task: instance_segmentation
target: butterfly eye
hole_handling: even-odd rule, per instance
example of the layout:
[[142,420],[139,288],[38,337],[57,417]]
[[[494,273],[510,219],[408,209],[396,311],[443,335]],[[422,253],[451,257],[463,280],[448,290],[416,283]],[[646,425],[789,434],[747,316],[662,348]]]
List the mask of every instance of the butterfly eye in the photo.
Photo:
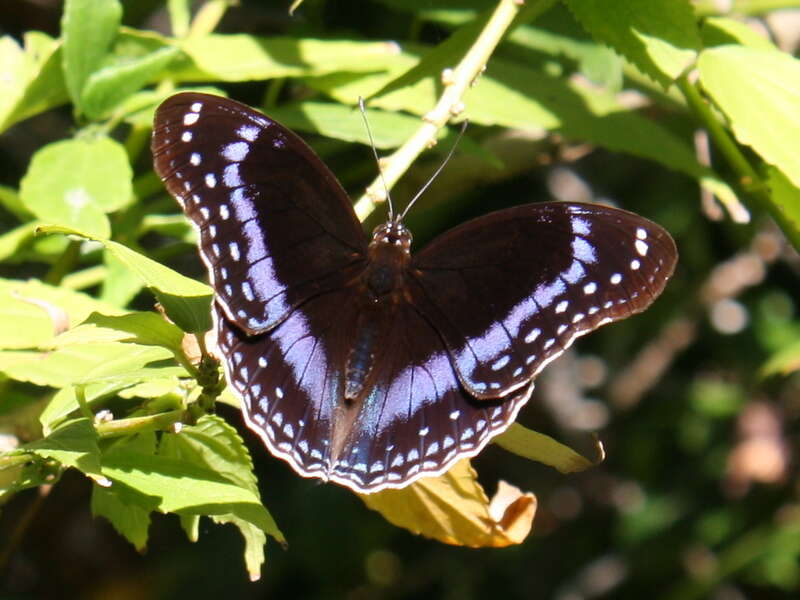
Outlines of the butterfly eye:
[[152,145],[155,168],[199,233],[199,249],[215,291],[214,318],[227,381],[242,403],[244,418],[273,454],[287,461],[301,475],[329,480],[363,493],[405,486],[421,477],[442,474],[460,458],[474,455],[511,424],[530,396],[535,376],[583,334],[646,309],[662,291],[678,260],[674,242],[663,228],[634,214],[602,206],[560,203],[529,204],[486,215],[444,233],[415,255],[410,255],[411,234],[398,219],[378,226],[368,242],[344,190],[314,152],[290,130],[237,102],[207,94],[183,93],[166,100],[156,112]]

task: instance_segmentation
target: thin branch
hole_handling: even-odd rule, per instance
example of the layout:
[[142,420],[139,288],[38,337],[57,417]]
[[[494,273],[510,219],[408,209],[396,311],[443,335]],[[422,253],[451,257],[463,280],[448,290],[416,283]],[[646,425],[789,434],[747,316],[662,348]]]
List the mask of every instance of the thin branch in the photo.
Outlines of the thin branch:
[[[438,132],[453,117],[463,113],[464,107],[462,100],[465,93],[484,69],[491,55],[504,36],[524,4],[524,0],[500,0],[497,7],[478,38],[458,65],[452,71],[447,69],[443,75],[444,90],[435,107],[423,117],[423,123],[409,139],[389,157],[383,160],[383,176],[389,189],[394,185],[423,151],[435,144]],[[377,177],[368,187],[365,194],[355,204],[355,212],[362,221],[374,210],[376,203],[384,201],[386,194],[381,178]]]

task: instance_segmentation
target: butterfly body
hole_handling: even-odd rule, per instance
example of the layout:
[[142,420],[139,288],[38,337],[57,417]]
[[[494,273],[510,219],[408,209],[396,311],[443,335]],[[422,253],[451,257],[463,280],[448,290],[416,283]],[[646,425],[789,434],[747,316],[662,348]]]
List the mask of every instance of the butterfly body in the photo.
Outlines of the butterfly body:
[[366,493],[406,485],[420,477],[441,474],[461,457],[472,456],[511,424],[531,393],[535,376],[582,334],[644,310],[662,292],[678,258],[673,241],[661,227],[632,213],[597,205],[558,203],[527,204],[493,213],[451,229],[417,252],[411,253],[411,234],[400,220],[390,220],[365,238],[348,198],[332,174],[300,138],[267,117],[233,101],[205,94],[183,93],[166,100],[157,111],[153,139],[154,166],[199,232],[200,250],[216,294],[213,309],[220,354],[230,386],[240,398],[245,419],[274,455],[284,458],[299,474],[332,481]]

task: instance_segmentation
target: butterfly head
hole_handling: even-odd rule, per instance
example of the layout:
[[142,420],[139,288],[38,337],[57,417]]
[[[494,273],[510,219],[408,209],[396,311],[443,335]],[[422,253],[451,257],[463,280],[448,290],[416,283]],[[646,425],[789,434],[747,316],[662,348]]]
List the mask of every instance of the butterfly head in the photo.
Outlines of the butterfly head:
[[412,240],[412,234],[404,224],[398,220],[392,220],[377,227],[373,230],[373,234],[370,246],[383,245],[387,245],[395,247],[399,249],[405,254],[410,255],[410,251]]

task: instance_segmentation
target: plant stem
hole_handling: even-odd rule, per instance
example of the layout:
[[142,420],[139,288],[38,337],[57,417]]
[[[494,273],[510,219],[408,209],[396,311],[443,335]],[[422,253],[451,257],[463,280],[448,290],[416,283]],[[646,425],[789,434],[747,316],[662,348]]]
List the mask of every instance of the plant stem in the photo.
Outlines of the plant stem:
[[210,0],[200,8],[191,24],[189,32],[187,37],[198,37],[212,33],[219,23],[230,4],[230,0]]
[[377,202],[384,202],[386,195],[384,185],[390,189],[408,169],[420,154],[436,142],[438,132],[454,116],[461,114],[465,108],[460,100],[485,67],[493,51],[500,42],[524,4],[524,0],[500,0],[494,12],[475,42],[460,62],[446,78],[442,95],[434,108],[423,117],[423,123],[409,139],[389,157],[382,161],[383,178],[377,177],[368,187],[365,193],[355,204],[356,215],[363,221],[374,209]]
[[35,460],[30,454],[24,453],[17,453],[13,454],[8,454],[0,455],[0,471],[20,467]]
[[150,431],[168,430],[171,426],[184,420],[186,413],[182,410],[174,410],[168,412],[140,417],[135,417],[115,420],[105,423],[99,423],[95,425],[98,435],[102,438],[108,438],[121,436]]

